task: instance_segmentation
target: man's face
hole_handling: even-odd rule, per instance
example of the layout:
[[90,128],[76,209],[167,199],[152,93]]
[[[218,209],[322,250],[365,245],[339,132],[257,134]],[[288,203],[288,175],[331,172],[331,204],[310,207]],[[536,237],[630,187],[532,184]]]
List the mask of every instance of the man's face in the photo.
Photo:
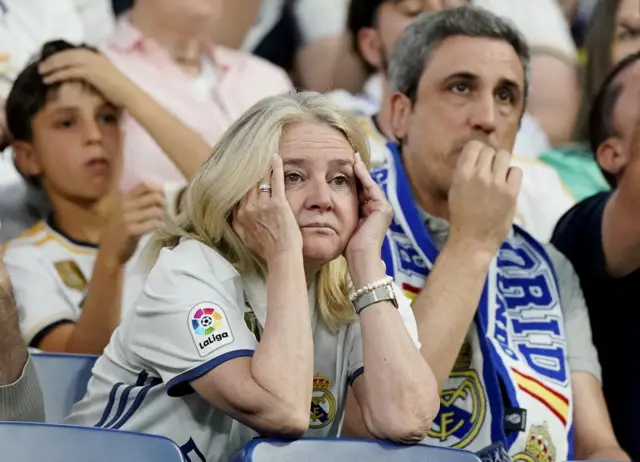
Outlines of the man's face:
[[629,140],[634,129],[635,123],[640,113],[640,107],[638,104],[640,93],[640,61],[637,61],[631,65],[618,76],[617,80],[621,86],[621,92],[615,103],[613,111],[613,125],[618,136],[625,141]]
[[440,42],[429,57],[417,88],[416,101],[412,104],[406,96],[397,93],[392,96],[392,127],[397,138],[402,141],[404,161],[416,188],[415,179],[431,188],[436,195],[446,198],[451,185],[452,175],[463,147],[469,140],[478,140],[497,149],[512,150],[524,107],[524,71],[517,53],[509,43],[495,39],[461,36],[453,36]]
[[361,52],[369,64],[378,70],[385,72],[396,41],[401,37],[405,29],[414,18],[427,11],[433,12],[442,10],[443,8],[459,6],[469,2],[467,0],[388,0],[379,7],[376,16],[377,20],[374,28],[362,29],[359,39]]
[[121,169],[121,133],[119,125],[119,111],[91,88],[79,82],[63,83],[57,90],[52,90],[45,106],[32,120],[33,141],[29,142],[16,142],[15,148],[21,170],[27,175],[39,177],[43,186],[49,195],[61,196],[70,200],[92,202],[102,199],[117,186]]
[[633,160],[635,162],[639,161],[634,154],[640,151],[640,146],[634,146],[640,139],[636,136],[637,122],[640,117],[640,107],[638,103],[640,96],[640,61],[636,61],[620,73],[610,85],[619,87],[620,91],[613,107],[612,116],[613,135],[602,143],[597,154],[599,162],[604,169],[619,178],[625,173],[627,165]]

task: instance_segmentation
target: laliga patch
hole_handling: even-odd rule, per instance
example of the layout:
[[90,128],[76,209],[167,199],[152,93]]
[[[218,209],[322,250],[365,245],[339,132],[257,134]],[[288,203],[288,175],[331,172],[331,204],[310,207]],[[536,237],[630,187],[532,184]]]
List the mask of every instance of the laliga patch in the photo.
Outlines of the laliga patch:
[[197,304],[191,310],[188,317],[188,327],[198,352],[201,357],[205,357],[217,349],[233,342],[233,336],[227,319],[223,310],[211,303],[207,302]]

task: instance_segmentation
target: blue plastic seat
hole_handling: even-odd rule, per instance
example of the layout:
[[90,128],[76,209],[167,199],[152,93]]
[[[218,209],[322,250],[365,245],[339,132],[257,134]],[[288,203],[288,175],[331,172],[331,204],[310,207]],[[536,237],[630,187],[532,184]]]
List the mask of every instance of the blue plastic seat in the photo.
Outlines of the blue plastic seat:
[[47,423],[62,423],[64,419],[70,412],[73,405],[83,397],[86,392],[88,382],[91,376],[91,371],[98,356],[88,355],[81,355],[36,353],[31,355],[34,362],[35,368],[43,391],[45,408],[45,419]]
[[473,453],[466,451],[421,445],[401,445],[383,441],[343,438],[338,439],[328,438],[305,438],[294,441],[287,441],[278,439],[266,438],[253,440],[234,456],[231,462],[329,462],[338,461],[361,462],[425,462],[429,461],[446,462],[480,462],[479,458]]
[[72,461],[111,462],[119,461],[152,462],[185,462],[177,445],[167,438],[154,435],[141,434],[118,430],[112,430],[52,424],[13,422],[0,422],[0,457],[2,461],[21,462],[68,462]]

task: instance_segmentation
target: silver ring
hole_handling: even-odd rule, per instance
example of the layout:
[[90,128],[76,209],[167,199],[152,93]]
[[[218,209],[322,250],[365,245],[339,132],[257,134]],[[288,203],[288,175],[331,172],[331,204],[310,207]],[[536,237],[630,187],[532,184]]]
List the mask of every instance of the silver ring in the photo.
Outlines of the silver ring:
[[271,185],[267,183],[257,185],[260,192],[271,192]]

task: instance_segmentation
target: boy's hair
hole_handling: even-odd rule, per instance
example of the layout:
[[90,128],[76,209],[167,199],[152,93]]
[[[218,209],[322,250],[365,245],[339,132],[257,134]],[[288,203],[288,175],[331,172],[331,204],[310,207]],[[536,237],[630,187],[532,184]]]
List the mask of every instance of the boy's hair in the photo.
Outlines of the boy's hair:
[[7,127],[13,141],[33,141],[32,119],[46,106],[48,99],[59,89],[60,83],[46,86],[38,69],[40,63],[56,53],[73,49],[88,49],[97,53],[96,49],[84,44],[74,45],[62,40],[55,40],[44,44],[38,56],[23,69],[15,80],[5,103],[5,112]]

